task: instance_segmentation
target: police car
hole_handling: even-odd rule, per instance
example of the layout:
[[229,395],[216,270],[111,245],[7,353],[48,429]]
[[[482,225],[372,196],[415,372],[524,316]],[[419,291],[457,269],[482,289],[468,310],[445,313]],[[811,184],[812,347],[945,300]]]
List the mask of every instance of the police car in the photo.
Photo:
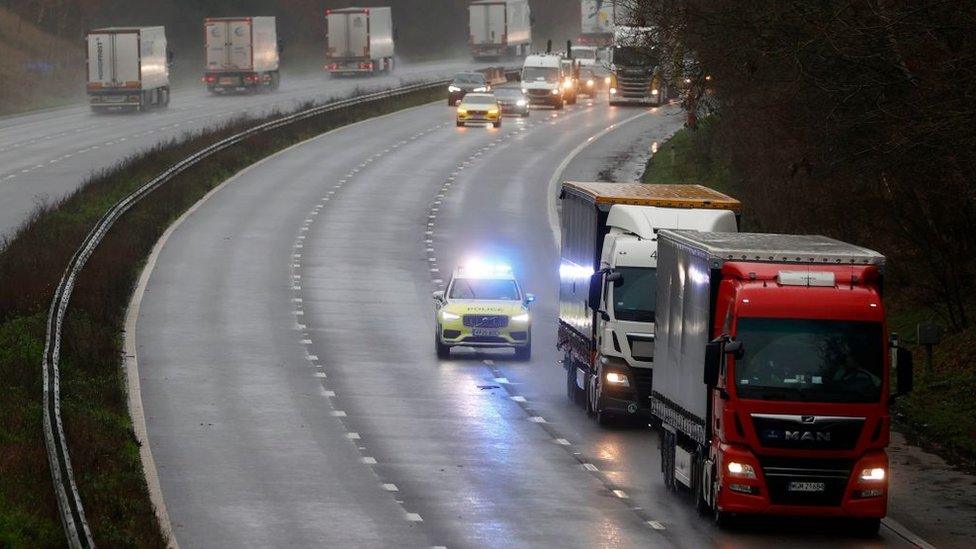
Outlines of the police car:
[[445,291],[434,292],[435,310],[435,346],[438,358],[448,358],[452,346],[495,348],[513,348],[517,359],[528,360],[531,356],[531,327],[529,306],[534,300],[534,295],[523,293],[510,267],[497,264],[471,263],[454,271]]

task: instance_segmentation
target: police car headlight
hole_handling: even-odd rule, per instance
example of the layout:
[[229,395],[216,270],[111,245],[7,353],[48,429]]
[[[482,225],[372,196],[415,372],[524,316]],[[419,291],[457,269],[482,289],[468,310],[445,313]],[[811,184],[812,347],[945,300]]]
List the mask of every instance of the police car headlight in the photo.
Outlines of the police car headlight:
[[461,316],[447,311],[441,311],[440,316],[442,321],[452,321],[457,320],[461,318]]
[[751,465],[733,461],[727,462],[727,468],[729,475],[735,477],[755,479],[756,477],[755,471]]
[[511,319],[512,322],[528,322],[530,318],[528,312],[527,312],[512,316]]

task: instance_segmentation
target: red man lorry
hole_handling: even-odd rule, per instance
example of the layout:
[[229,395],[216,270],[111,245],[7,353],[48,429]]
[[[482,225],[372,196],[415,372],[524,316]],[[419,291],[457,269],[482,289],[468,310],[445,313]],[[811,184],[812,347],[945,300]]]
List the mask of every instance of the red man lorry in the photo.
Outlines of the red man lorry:
[[662,469],[668,489],[690,493],[699,510],[711,512],[720,524],[739,514],[792,515],[846,517],[864,534],[876,533],[887,508],[889,468],[885,450],[889,440],[892,355],[896,356],[898,392],[911,391],[912,357],[905,349],[890,347],[881,297],[885,258],[874,251],[824,237],[813,236],[661,230],[658,236],[656,342],[652,412],[662,423]]

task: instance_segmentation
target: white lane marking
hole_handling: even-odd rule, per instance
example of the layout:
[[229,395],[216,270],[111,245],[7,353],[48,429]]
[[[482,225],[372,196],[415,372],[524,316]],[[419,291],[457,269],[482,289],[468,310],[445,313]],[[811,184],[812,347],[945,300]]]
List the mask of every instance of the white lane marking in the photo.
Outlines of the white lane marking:
[[510,383],[508,379],[504,377],[498,377],[493,380],[497,383],[504,384],[508,384]]
[[554,172],[549,182],[548,191],[547,213],[549,218],[549,222],[557,250],[560,246],[561,241],[560,224],[557,211],[557,187],[564,171],[575,158],[594,142],[619,127],[650,114],[650,111],[645,111],[616,124],[613,124],[587,139],[573,150],[559,165]]
[[336,410],[331,412],[331,416],[336,417],[347,417],[347,415],[345,411],[340,410]]
[[596,472],[599,470],[598,469],[594,464],[590,463],[584,463],[583,466],[585,469],[591,472]]
[[494,361],[490,359],[485,359],[483,362],[484,364],[489,365],[489,366],[494,365]]
[[354,432],[350,432],[346,434],[346,438],[352,440],[360,440],[361,438],[360,434],[355,432]]
[[384,490],[391,492],[397,492],[399,491],[398,487],[394,484],[390,483],[384,483],[382,486]]
[[406,520],[412,522],[423,522],[423,520],[419,514],[415,513],[406,513]]
[[312,343],[313,342],[309,339],[304,339],[300,342],[304,345],[311,345]]
[[882,525],[891,530],[896,534],[921,549],[935,549],[935,546],[927,542],[919,536],[897,521],[889,517],[882,518]]
[[629,499],[629,497],[627,493],[621,490],[617,489],[613,491],[614,495],[619,498],[622,499]]
[[650,520],[646,522],[649,526],[655,530],[664,530],[666,529],[664,525],[658,521]]
[[327,377],[327,375],[323,372],[316,372],[314,375],[314,377],[321,379],[323,379]]
[[362,457],[361,462],[365,464],[372,465],[377,464],[377,460],[375,458],[367,456],[368,457]]
[[571,444],[570,443],[567,439],[563,438],[557,438],[554,440],[556,444],[565,446],[569,446]]
[[538,416],[534,416],[529,418],[529,421],[535,423],[547,423],[547,422],[544,417]]
[[523,403],[527,402],[527,401],[524,396],[513,396],[509,398],[513,401]]
[[323,393],[324,396],[329,397],[335,397],[336,395],[335,391],[329,390],[324,390]]
[[315,355],[308,355],[306,358],[307,360],[315,362],[314,361],[319,361],[319,357]]

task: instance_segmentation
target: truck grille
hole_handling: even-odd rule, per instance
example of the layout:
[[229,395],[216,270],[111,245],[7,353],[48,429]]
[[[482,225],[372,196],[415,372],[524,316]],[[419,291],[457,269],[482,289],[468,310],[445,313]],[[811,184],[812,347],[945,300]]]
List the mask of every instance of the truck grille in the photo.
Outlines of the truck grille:
[[651,83],[651,76],[628,76],[618,75],[617,82],[618,94],[626,98],[643,98],[648,96]]
[[463,325],[467,327],[476,328],[501,328],[508,327],[509,317],[505,315],[463,315]]
[[643,406],[645,405],[649,407],[651,404],[651,396],[653,385],[653,370],[644,368],[632,368],[630,370],[634,380],[634,385],[639,403]]
[[[853,465],[852,460],[760,457],[760,465],[766,478],[770,500],[773,504],[788,505],[839,506],[843,498]],[[810,490],[815,486],[818,490]]]
[[777,448],[822,450],[850,450],[856,446],[864,425],[864,417],[803,416],[764,414],[753,414],[752,419],[759,441],[764,447]]

